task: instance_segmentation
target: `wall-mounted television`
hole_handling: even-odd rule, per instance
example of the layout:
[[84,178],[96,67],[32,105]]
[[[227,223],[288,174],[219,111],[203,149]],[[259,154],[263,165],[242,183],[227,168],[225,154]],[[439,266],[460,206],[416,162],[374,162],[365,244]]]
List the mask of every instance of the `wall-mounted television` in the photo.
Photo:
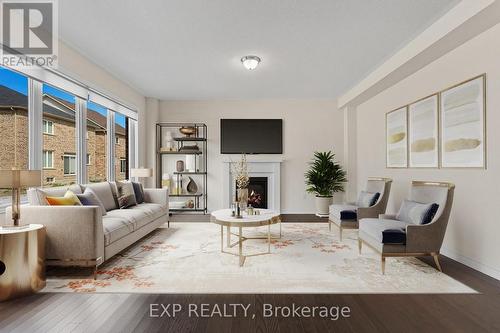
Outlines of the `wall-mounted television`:
[[282,154],[283,150],[282,129],[282,119],[221,119],[220,127],[221,131],[221,154]]

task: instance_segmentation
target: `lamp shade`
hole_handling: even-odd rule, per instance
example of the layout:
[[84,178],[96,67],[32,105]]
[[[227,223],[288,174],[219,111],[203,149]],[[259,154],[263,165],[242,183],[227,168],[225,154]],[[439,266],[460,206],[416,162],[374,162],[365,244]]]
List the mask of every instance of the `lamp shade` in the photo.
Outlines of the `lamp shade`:
[[6,188],[10,189],[13,188],[28,187],[41,186],[41,170],[13,170],[0,170],[0,188]]
[[148,177],[152,177],[152,169],[150,168],[132,168],[130,173],[131,177],[142,177],[146,178]]

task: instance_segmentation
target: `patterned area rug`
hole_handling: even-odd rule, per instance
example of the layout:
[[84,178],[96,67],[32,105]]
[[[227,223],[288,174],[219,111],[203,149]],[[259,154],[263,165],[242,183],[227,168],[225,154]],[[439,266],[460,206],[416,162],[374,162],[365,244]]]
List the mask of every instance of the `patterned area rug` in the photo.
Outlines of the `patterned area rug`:
[[[313,223],[283,223],[283,238],[272,241],[271,254],[247,258],[243,267],[238,266],[238,256],[220,253],[220,226],[209,223],[173,223],[170,228],[160,228],[101,266],[96,280],[71,276],[67,268],[65,275],[49,276],[44,292],[109,292],[138,293],[474,293],[474,290],[414,258],[388,258],[386,264],[386,274],[382,276],[379,255],[364,245],[362,255],[358,255],[357,230],[345,230],[343,242],[338,241],[338,230],[334,227],[330,233],[327,224]],[[266,240],[246,240],[243,247],[245,254],[267,251]],[[265,236],[267,227],[251,229],[245,229],[244,236]],[[279,227],[275,225],[271,228],[274,234],[278,233]],[[237,254],[237,246],[229,250]]]

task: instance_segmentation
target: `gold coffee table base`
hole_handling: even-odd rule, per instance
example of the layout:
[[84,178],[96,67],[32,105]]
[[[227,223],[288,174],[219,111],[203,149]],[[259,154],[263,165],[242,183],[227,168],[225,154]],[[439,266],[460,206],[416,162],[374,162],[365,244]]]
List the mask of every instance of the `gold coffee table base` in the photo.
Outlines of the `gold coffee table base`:
[[[234,255],[239,257],[239,267],[243,266],[247,257],[258,256],[272,253],[271,252],[271,240],[281,238],[282,234],[280,215],[266,209],[259,209],[260,213],[259,215],[246,215],[244,214],[242,218],[231,217],[231,210],[225,209],[212,212],[211,217],[211,221],[216,224],[220,225],[220,230],[221,234],[220,238],[221,246],[221,253]],[[263,252],[251,254],[243,254],[243,242],[252,239],[267,239],[268,243],[268,247],[267,252]],[[263,226],[267,226],[267,237],[247,237],[243,236],[243,228],[248,227],[260,227]],[[271,237],[271,224],[280,224],[280,232],[279,237]],[[224,226],[227,230],[226,248],[232,248],[238,245],[238,253],[229,252],[224,249]],[[238,237],[237,241],[231,244],[231,234],[232,234]],[[238,229],[238,233],[231,233],[231,226]]]
[[[227,230],[226,235],[227,233],[226,248],[232,248],[238,244],[238,253],[229,252],[224,250],[224,227],[225,226],[221,225],[221,252],[226,254],[230,254],[239,257],[239,267],[243,266],[246,258],[249,257],[271,254],[271,240],[276,239],[281,239],[282,236],[281,221],[279,222],[280,230],[279,237],[272,237],[270,229],[271,225],[270,223],[268,226],[267,236],[255,237],[246,237],[242,235],[242,227],[238,227],[239,231],[238,233],[231,232],[231,227],[229,226],[226,227]],[[255,240],[258,239],[268,239],[268,251],[259,253],[249,254],[244,255],[242,245],[244,241],[249,240]],[[231,235],[237,236],[238,240],[232,243],[231,242]]]

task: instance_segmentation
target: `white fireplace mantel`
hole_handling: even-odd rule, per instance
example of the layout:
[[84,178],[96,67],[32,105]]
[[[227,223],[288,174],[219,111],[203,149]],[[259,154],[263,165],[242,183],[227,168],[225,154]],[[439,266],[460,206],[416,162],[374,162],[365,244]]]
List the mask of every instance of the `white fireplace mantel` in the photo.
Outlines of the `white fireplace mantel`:
[[[246,158],[247,159],[248,171],[250,177],[268,177],[268,208],[277,212],[281,212],[281,207],[280,203],[281,197],[281,165],[284,161],[283,156],[257,155],[247,155]],[[231,164],[239,162],[241,158],[240,154],[233,156],[223,156],[223,182],[222,187],[223,203],[225,207],[229,207],[235,196],[234,187],[234,179],[231,168]]]

